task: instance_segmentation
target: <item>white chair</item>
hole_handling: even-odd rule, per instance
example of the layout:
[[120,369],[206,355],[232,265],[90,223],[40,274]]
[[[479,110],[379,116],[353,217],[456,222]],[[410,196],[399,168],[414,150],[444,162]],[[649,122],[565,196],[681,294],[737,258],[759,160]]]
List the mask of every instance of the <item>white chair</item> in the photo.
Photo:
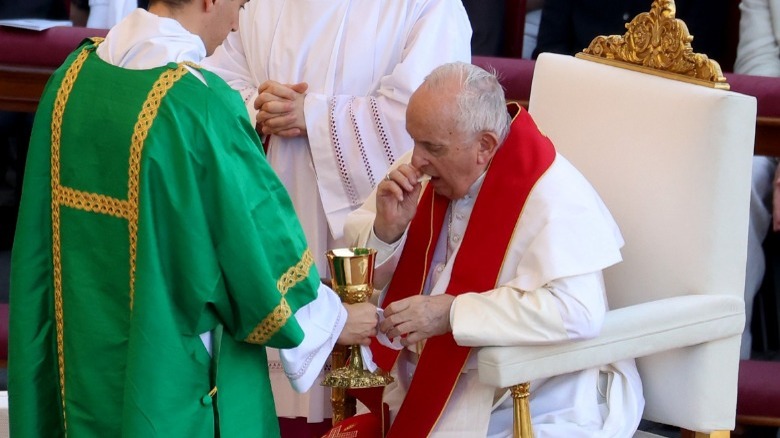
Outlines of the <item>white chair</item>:
[[744,286],[750,178],[757,102],[753,97],[568,56],[543,54],[536,63],[529,108],[541,131],[551,138],[560,153],[570,160],[592,183],[615,217],[624,236],[623,262],[604,271],[610,307],[601,335],[594,339],[565,345],[483,348],[479,353],[480,380],[497,387],[510,387],[529,381],[606,364],[627,358],[636,358],[646,397],[645,419],[696,432],[687,436],[727,437],[734,427],[740,338],[744,323]]

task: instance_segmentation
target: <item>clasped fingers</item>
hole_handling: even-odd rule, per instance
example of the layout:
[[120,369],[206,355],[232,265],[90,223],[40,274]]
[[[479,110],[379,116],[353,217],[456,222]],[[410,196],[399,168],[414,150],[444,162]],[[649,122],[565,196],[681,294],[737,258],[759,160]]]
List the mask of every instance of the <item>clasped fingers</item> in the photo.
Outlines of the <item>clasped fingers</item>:
[[379,330],[384,333],[390,338],[401,336],[403,345],[408,345],[450,331],[449,312],[455,296],[446,294],[434,296],[413,296],[391,303],[384,311],[385,319],[380,325]]

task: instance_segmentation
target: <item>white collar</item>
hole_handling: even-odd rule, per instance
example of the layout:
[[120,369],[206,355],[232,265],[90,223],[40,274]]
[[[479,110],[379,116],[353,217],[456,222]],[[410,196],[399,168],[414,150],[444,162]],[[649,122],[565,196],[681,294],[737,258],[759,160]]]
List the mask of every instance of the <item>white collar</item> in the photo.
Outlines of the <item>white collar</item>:
[[110,30],[106,37],[105,41],[98,46],[97,53],[100,58],[113,65],[125,68],[138,70],[156,68],[171,62],[179,63],[187,61],[199,64],[206,55],[205,45],[200,37],[187,31],[178,21],[170,18],[161,17],[139,8],[135,10]]

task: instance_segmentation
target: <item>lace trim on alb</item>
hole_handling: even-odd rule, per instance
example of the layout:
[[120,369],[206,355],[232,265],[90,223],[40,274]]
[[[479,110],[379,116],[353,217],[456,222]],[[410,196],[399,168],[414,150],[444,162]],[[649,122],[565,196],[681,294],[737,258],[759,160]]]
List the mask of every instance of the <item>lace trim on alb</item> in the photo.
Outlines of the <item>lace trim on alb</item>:
[[[306,372],[310,364],[314,357],[322,348],[322,346],[310,353],[304,362],[300,370],[295,373],[289,373],[285,372],[287,377],[292,380],[296,380],[302,377]],[[331,330],[331,335],[328,340],[332,339],[335,329],[338,325],[342,317],[340,312]],[[322,344],[325,345],[327,342]]]
[[382,146],[388,166],[392,165],[397,160],[391,147],[388,134],[381,117],[381,113],[376,98],[372,97],[369,100],[372,113],[372,117],[380,140],[382,144]]
[[349,102],[349,116],[354,130],[356,141],[369,181],[371,188],[376,187],[376,182],[365,147],[365,143],[360,132],[360,128],[354,109],[354,105],[355,97],[352,97]]
[[243,99],[245,106],[248,106],[250,102],[250,98],[252,98],[255,94],[256,89],[255,89],[251,87],[244,87],[244,88],[240,90],[240,93],[243,97]]
[[[268,363],[269,371],[272,373],[284,373],[284,368],[280,360],[269,360]],[[331,369],[331,365],[328,361],[324,366],[323,371],[328,373]]]
[[349,172],[348,166],[344,156],[344,152],[337,131],[335,112],[336,108],[335,98],[331,97],[329,100],[329,122],[331,139],[341,181],[351,206],[355,207],[361,204]]

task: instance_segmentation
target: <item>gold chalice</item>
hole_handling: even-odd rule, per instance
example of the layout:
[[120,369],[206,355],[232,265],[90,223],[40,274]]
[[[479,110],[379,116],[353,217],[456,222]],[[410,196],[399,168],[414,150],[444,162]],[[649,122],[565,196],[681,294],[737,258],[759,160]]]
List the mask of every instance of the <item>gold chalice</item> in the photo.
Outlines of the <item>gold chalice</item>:
[[[350,304],[367,302],[373,291],[373,278],[376,250],[371,248],[341,248],[328,251],[326,255],[328,259],[331,276],[332,288],[340,297],[343,302]],[[349,347],[350,352],[349,361],[344,367],[335,368],[325,375],[322,385],[334,388],[363,388],[385,386],[393,381],[392,377],[378,369],[373,373],[365,369],[362,358],[359,345],[353,345]]]

